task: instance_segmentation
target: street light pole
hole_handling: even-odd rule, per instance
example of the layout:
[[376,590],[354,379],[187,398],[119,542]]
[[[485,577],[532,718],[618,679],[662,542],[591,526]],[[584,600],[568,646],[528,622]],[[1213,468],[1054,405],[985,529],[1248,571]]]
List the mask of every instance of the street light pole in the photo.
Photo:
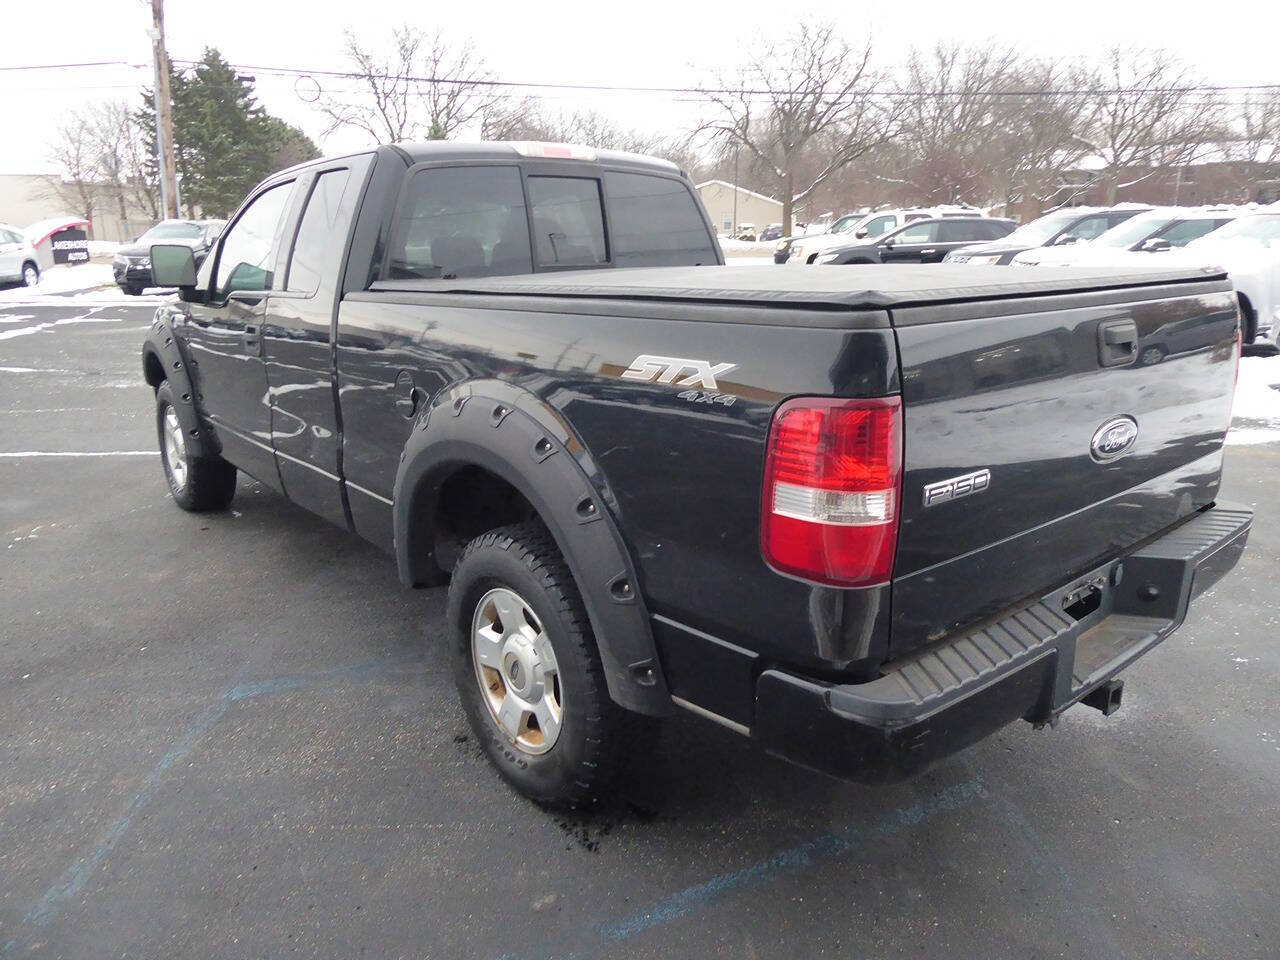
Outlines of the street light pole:
[[152,41],[155,77],[154,89],[157,132],[157,156],[163,214],[169,218],[178,218],[180,214],[180,201],[176,177],[176,170],[169,77],[169,63],[165,46],[163,18],[163,0],[151,0],[153,25],[148,34]]

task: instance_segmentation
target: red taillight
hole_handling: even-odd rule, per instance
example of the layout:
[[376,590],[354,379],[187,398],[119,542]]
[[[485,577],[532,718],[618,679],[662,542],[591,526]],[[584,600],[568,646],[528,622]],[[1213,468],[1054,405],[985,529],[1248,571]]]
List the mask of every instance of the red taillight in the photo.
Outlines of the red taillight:
[[761,543],[765,561],[779,571],[826,584],[841,586],[869,586],[889,581],[896,548],[902,460],[902,422],[900,397],[846,401],[832,398],[805,398],[785,402],[775,415],[769,435],[762,502]]

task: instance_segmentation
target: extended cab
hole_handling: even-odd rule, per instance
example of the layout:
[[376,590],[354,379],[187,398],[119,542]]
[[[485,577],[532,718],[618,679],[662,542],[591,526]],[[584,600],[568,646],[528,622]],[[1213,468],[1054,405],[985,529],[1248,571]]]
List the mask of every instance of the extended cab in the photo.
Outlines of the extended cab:
[[[449,583],[447,648],[467,716],[500,772],[542,803],[574,804],[596,796],[657,717],[679,705],[756,739],[775,755],[865,782],[903,777],[1019,718],[1043,725],[1080,700],[1109,712],[1120,703],[1120,670],[1172,633],[1188,606],[1241,556],[1252,515],[1217,498],[1239,350],[1237,302],[1222,272],[1190,268],[1149,272],[876,266],[854,271],[726,267],[687,176],[664,161],[556,145],[401,145],[295,167],[262,183],[233,218],[198,273],[189,246],[153,246],[155,282],[179,286],[180,298],[160,308],[142,350],[170,492],[186,510],[225,508],[240,470],[394,555],[406,586]],[[1182,349],[1163,364],[1140,366],[1142,347],[1176,324]]]

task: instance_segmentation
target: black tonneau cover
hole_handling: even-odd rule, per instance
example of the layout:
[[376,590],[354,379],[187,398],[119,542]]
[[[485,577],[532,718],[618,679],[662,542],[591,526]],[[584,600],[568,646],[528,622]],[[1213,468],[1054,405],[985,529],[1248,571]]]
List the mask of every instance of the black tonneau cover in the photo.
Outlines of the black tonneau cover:
[[671,301],[710,301],[782,306],[855,309],[904,307],[912,305],[1037,296],[1224,280],[1225,272],[1215,268],[1140,268],[973,266],[963,264],[822,266],[786,269],[764,264],[740,266],[698,266],[601,269],[486,278],[378,281],[372,289],[378,291]]

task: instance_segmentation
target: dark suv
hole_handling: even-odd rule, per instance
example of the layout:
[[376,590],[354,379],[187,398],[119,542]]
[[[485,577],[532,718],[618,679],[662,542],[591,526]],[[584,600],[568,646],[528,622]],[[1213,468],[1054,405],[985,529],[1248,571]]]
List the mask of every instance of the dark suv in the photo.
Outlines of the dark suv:
[[122,246],[113,259],[113,276],[115,282],[126,295],[140,295],[145,288],[153,286],[150,256],[151,247],[155,244],[180,244],[192,247],[197,267],[201,264],[226,224],[225,220],[216,219],[195,221],[191,220],[168,219],[160,222],[148,230],[132,244]]
[[916,220],[882,236],[866,238],[858,242],[819,254],[814,263],[836,265],[882,263],[939,263],[951,250],[981,242],[997,240],[1010,234],[1017,226],[1013,220],[992,218],[948,216]]

